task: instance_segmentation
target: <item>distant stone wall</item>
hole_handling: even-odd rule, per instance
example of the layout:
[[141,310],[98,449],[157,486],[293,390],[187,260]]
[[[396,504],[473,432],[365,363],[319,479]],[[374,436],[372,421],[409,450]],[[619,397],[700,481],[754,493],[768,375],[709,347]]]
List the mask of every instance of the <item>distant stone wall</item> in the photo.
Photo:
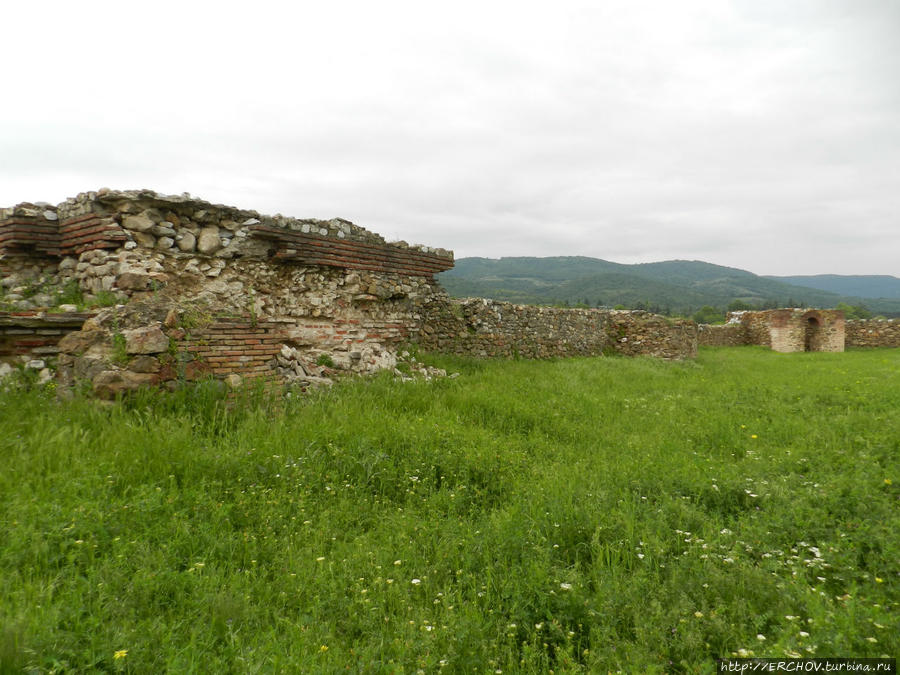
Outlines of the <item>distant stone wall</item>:
[[770,342],[773,350],[781,352],[813,351],[832,352],[844,352],[845,332],[844,312],[837,310],[807,310],[785,309],[770,311]]
[[669,318],[645,312],[633,311],[611,311],[608,331],[614,351],[627,356],[645,355],[669,359],[696,358],[698,343],[698,328],[696,323],[690,320]]
[[843,311],[838,310],[802,309],[787,309],[733,312],[728,314],[725,326],[704,325],[700,327],[699,340],[702,345],[718,346],[763,345],[780,352],[815,351],[839,352],[844,350],[845,340],[845,323]]
[[537,358],[599,355],[605,353],[619,353],[632,356],[645,355],[674,359],[696,357],[697,343],[696,325],[690,321],[668,319],[644,312],[610,311],[595,309],[570,309],[521,305],[484,299],[451,300],[445,297],[436,297],[423,308],[424,321],[417,341],[429,350],[483,357],[517,357]]
[[900,319],[882,320],[848,320],[845,325],[846,337],[846,346],[851,347],[900,347]]
[[701,346],[742,346],[753,344],[749,337],[748,331],[746,326],[740,323],[720,325],[700,324],[698,327],[698,341]]
[[581,355],[601,355],[609,343],[607,332],[609,314],[598,310],[568,309],[521,305],[478,298],[461,300],[452,300],[446,297],[436,297],[423,308],[424,322],[417,341],[428,350],[482,357],[513,357],[542,358]]

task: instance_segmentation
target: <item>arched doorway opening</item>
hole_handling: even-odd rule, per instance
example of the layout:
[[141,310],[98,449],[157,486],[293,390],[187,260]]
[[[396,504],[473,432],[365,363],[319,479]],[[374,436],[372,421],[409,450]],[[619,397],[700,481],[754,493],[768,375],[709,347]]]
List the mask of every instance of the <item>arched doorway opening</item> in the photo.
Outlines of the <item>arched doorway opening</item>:
[[821,325],[817,317],[811,316],[807,318],[805,329],[804,350],[808,352],[811,351],[819,351],[820,347],[820,333]]

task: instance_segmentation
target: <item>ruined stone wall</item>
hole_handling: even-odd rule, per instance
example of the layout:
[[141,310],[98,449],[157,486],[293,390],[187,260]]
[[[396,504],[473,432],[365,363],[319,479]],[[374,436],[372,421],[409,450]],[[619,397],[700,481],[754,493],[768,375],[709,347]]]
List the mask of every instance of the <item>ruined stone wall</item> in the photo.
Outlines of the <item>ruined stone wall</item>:
[[748,339],[750,344],[772,347],[772,338],[770,330],[770,316],[768,311],[759,312],[749,311],[729,313],[726,318],[726,324],[732,321],[733,316],[737,316],[740,324],[744,326]]
[[773,350],[783,352],[812,351],[839,352],[844,350],[845,325],[843,312],[838,310],[823,310],[782,309],[763,312],[768,320],[770,345]]
[[698,328],[698,341],[701,346],[741,346],[753,344],[749,337],[748,331],[746,326],[740,323],[731,323],[722,325],[699,324]]
[[[482,300],[452,301],[438,285],[433,275],[454,265],[451,251],[390,242],[345,220],[299,220],[212,204],[186,195],[166,196],[150,191],[100,191],[82,194],[58,205],[24,203],[0,212],[0,311],[96,308],[77,331],[74,325],[29,347],[22,338],[7,350],[21,360],[28,349],[56,349],[61,383],[89,380],[98,395],[107,397],[143,385],[166,385],[210,375],[232,381],[263,376],[304,384],[316,383],[337,372],[363,373],[393,367],[402,344],[416,341],[427,349],[482,356],[545,357],[618,353],[682,359],[696,354],[696,328],[692,322],[671,321],[645,313],[529,307]],[[10,325],[11,336],[27,328]]]
[[696,357],[697,341],[696,326],[692,321],[671,320],[644,312],[610,311],[594,309],[569,309],[521,305],[484,299],[453,300],[446,297],[436,297],[423,308],[424,322],[417,341],[429,350],[481,357],[517,357],[537,358],[599,355],[605,353],[617,353],[679,359]]
[[[381,237],[342,219],[319,221],[261,215],[257,212],[216,205],[184,195],[175,197],[159,195],[150,191],[101,191],[82,194],[57,206],[25,204],[0,210],[0,266],[7,289],[45,274],[47,285],[58,285],[74,280],[85,293],[113,292],[124,302],[135,293],[156,288],[169,281],[168,273],[217,279],[232,259],[254,259],[317,267],[358,270],[396,278],[420,278],[433,285],[432,274],[452,267],[452,252],[398,242],[389,244]],[[379,278],[362,287],[360,293],[379,296]]]
[[714,346],[763,345],[780,352],[819,351],[839,352],[844,350],[845,338],[845,323],[843,311],[837,310],[800,309],[787,309],[732,312],[727,315],[725,325],[719,326],[703,325],[700,329],[700,344]]
[[428,350],[482,357],[511,357],[542,358],[581,355],[600,355],[608,345],[607,329],[608,313],[595,310],[567,309],[521,305],[478,298],[453,301],[445,296],[432,299],[423,309],[425,319],[417,341]]
[[613,350],[618,353],[629,356],[645,355],[669,359],[696,358],[698,343],[698,331],[697,324],[691,320],[670,318],[639,311],[611,311],[608,332]]
[[848,320],[845,325],[846,339],[846,347],[900,347],[900,319],[880,320],[871,319],[869,320]]
[[[341,218],[325,221],[273,217],[198,200],[186,195],[170,197],[147,191],[84,193],[57,206],[27,204],[0,211],[0,268],[4,275],[0,289],[0,309],[25,310],[52,304],[53,298],[79,293],[84,303],[120,304],[103,310],[60,347],[61,380],[91,379],[102,392],[136,383],[162,383],[204,372],[221,377],[232,374],[248,377],[271,374],[302,381],[322,375],[319,360],[338,370],[364,372],[392,366],[397,346],[415,334],[421,321],[419,306],[440,290],[432,275],[452,266],[452,252],[385,240]],[[139,346],[129,337],[137,330],[157,336]]]

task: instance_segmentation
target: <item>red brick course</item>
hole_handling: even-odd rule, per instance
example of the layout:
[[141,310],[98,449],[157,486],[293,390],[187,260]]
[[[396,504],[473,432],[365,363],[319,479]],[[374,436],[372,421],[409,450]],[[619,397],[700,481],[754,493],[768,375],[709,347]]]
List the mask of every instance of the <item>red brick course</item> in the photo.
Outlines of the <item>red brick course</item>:
[[60,222],[47,220],[40,216],[17,216],[0,221],[0,252],[27,253],[51,256],[78,255],[85,251],[103,248],[116,248],[126,241],[127,237],[124,231],[112,218],[95,214],[87,214]]
[[34,358],[44,358],[57,355],[58,351],[57,345],[64,336],[80,329],[85,320],[94,314],[90,313],[45,314],[36,312],[0,312],[0,360],[13,360],[17,357],[28,355]]
[[274,257],[281,260],[308,264],[402,274],[412,276],[430,276],[453,267],[453,259],[413,249],[405,249],[390,245],[381,245],[304,233],[259,224],[250,228],[254,235],[272,241],[275,246]]
[[193,329],[177,342],[177,350],[190,355],[194,360],[188,363],[190,370],[185,369],[186,379],[196,379],[204,375],[224,376],[233,373],[248,377],[274,374],[273,359],[278,354],[285,339],[283,323],[271,322],[238,321],[230,319],[218,321],[198,329]]

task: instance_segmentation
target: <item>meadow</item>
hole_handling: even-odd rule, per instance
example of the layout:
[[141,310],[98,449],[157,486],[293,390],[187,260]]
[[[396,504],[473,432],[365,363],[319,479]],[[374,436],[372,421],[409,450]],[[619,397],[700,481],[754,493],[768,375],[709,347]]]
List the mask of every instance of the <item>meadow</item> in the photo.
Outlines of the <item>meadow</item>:
[[269,673],[453,673],[711,673],[718,655],[896,657],[900,650],[900,349],[785,355],[746,347],[704,349],[693,362],[608,358],[493,362],[427,356],[428,362],[460,373],[460,377],[401,383],[388,375],[339,383],[331,390],[284,398],[253,391],[229,401],[211,384],[167,394],[144,394],[108,406],[82,397],[58,402],[51,388],[10,384],[0,395],[0,672]]

